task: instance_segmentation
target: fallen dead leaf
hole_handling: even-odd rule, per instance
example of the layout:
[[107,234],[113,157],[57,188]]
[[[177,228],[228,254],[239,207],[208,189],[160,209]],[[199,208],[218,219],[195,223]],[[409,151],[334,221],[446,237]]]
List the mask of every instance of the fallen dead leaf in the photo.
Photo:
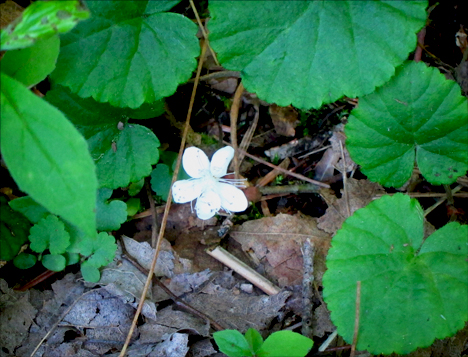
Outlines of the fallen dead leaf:
[[275,104],[269,105],[269,112],[276,131],[279,135],[294,137],[295,135],[295,128],[299,123],[297,111],[291,107],[281,107]]
[[[326,232],[333,234],[340,228],[347,217],[347,203],[342,191],[342,196],[339,200],[331,189],[321,189],[320,193],[328,206],[325,214],[318,218],[318,228]],[[349,178],[347,181],[347,191],[350,211],[351,215],[358,209],[364,207],[372,201],[376,194],[384,192],[383,188],[379,184],[366,180],[357,180],[353,178]]]
[[275,279],[280,287],[301,284],[303,272],[303,262],[301,248],[305,239],[309,237],[315,246],[314,269],[314,277],[320,285],[325,268],[325,258],[330,244],[331,236],[317,228],[316,219],[299,213],[295,215],[280,214],[274,217],[267,217],[260,219],[246,222],[241,226],[236,228],[230,233],[234,240],[241,244],[242,248],[245,252],[252,251],[259,263],[257,269],[265,272],[268,278]]

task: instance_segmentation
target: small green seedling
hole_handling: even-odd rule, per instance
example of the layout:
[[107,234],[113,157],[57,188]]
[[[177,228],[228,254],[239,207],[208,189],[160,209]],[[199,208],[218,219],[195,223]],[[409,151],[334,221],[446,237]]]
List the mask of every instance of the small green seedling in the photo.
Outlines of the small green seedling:
[[241,357],[245,356],[260,357],[278,357],[282,356],[299,357],[305,356],[313,346],[313,340],[294,332],[286,330],[273,333],[264,341],[258,330],[250,328],[243,336],[238,330],[226,330],[214,333],[213,336],[221,352],[231,357]]

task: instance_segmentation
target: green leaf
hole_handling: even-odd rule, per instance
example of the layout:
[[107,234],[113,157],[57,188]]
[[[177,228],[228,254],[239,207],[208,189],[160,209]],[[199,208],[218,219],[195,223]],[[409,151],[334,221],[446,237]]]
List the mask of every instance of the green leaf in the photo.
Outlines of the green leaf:
[[86,261],[81,264],[81,272],[83,276],[84,279],[89,282],[98,282],[100,279],[100,274],[99,269],[95,266]]
[[8,261],[14,258],[18,253],[22,245],[27,242],[29,233],[30,225],[26,218],[21,214],[12,210],[8,205],[4,197],[0,197],[0,260]]
[[247,341],[252,351],[253,351],[255,355],[260,348],[263,343],[263,339],[259,332],[256,329],[250,328],[246,331],[245,336],[245,338]]
[[66,260],[66,264],[67,266],[75,264],[79,262],[80,260],[80,255],[76,253],[71,253],[67,251],[62,255],[64,256]]
[[83,229],[86,233],[91,234],[95,231],[95,216],[94,212],[96,197],[97,181],[95,175],[95,168],[88,151],[86,142],[69,121],[55,108],[33,94],[18,82],[2,73],[1,78],[1,129],[0,140],[2,155],[11,174],[21,190],[28,193],[32,198],[53,213],[61,216],[65,219]]
[[36,256],[26,253],[21,253],[13,259],[13,263],[17,268],[22,269],[28,269],[32,267],[36,264],[37,260]]
[[418,202],[402,194],[397,194],[391,197],[385,196],[360,209],[347,219],[333,239],[327,258],[327,270],[323,276],[324,298],[331,313],[332,322],[338,327],[338,332],[349,344],[353,341],[357,281],[361,281],[360,320],[357,350],[366,350],[373,354],[408,353],[419,347],[429,346],[435,339],[450,336],[463,327],[468,318],[468,268],[466,263],[468,226],[461,226],[457,223],[450,223],[423,241],[423,212]]
[[408,62],[397,70],[395,77],[388,83],[371,94],[360,99],[358,107],[352,111],[345,129],[347,140],[347,147],[354,161],[361,165],[362,171],[372,180],[387,186],[401,187],[410,177],[416,160],[422,175],[431,183],[436,185],[453,183],[459,177],[465,174],[468,167],[468,121],[467,100],[460,93],[460,88],[457,83],[448,80],[435,68],[429,68],[424,63]]
[[286,330],[282,331],[278,331],[270,335],[265,341],[257,353],[257,357],[282,357],[286,356],[291,357],[305,357],[313,345],[313,341],[311,339],[301,335],[301,334]]
[[36,1],[26,8],[22,15],[5,29],[1,29],[1,50],[11,50],[31,46],[38,39],[45,39],[52,36],[57,33],[61,33],[69,31],[75,26],[78,21],[85,19],[89,17],[89,12],[81,5],[79,1],[74,0],[72,1]]
[[98,179],[101,187],[106,187],[114,189],[120,187],[125,187],[131,182],[135,182],[151,174],[152,166],[157,163],[159,159],[158,147],[159,141],[152,131],[137,124],[127,124],[126,115],[130,116],[133,111],[114,108],[106,104],[98,103],[91,99],[82,99],[66,90],[61,86],[47,93],[46,99],[63,111],[78,128],[88,141],[90,152],[96,163]]
[[48,254],[43,256],[41,261],[44,267],[52,271],[56,271],[56,272],[64,270],[66,266],[66,260],[64,256],[62,255],[50,254]]
[[53,36],[49,38],[38,40],[34,45],[25,49],[10,51],[4,54],[1,63],[1,71],[14,78],[28,87],[30,87],[44,80],[48,74],[54,70],[56,61],[59,53],[60,43],[58,36]]
[[42,219],[30,229],[30,234],[29,239],[31,243],[30,248],[34,251],[40,253],[47,249],[54,255],[61,254],[65,252],[70,243],[70,235],[65,229],[64,223],[55,216],[54,215],[50,215]]
[[291,104],[300,108],[318,108],[324,103],[333,102],[343,96],[355,97],[370,93],[393,76],[395,67],[402,63],[416,46],[416,33],[426,22],[426,1],[259,1],[255,2],[233,1],[209,1],[210,20],[208,24],[211,45],[218,55],[218,59],[226,69],[242,71],[242,81],[247,90],[256,94],[263,100],[285,106]]
[[112,196],[112,189],[102,188],[98,190],[96,214],[97,224],[97,231],[109,231],[116,230],[120,229],[121,224],[125,222],[127,218],[127,206],[125,202],[118,200],[114,200],[108,203],[108,199]]
[[114,258],[117,247],[114,237],[104,232],[100,232],[95,238],[84,237],[80,244],[80,251],[82,255],[86,256],[90,256],[86,264],[91,264],[97,267],[104,266],[110,263]]
[[[199,43],[196,37],[197,27],[193,22],[179,14],[157,12],[168,8],[163,4],[146,1],[89,1],[88,5],[93,15],[89,20],[78,25],[73,31],[62,37],[61,49],[56,69],[52,75],[56,82],[71,88],[73,92],[84,98],[91,96],[99,102],[108,102],[115,106],[137,108],[144,103],[150,103],[174,93],[179,83],[184,83],[189,79],[196,66],[196,58],[199,54]],[[171,7],[174,2],[168,2]]]
[[248,343],[246,339],[239,331],[235,330],[224,330],[213,333],[213,336],[218,347],[220,351],[230,357],[234,357],[253,356]]
[[140,192],[144,185],[145,181],[146,180],[142,179],[136,182],[132,182],[129,186],[128,190],[128,194],[131,196],[135,196],[136,195]]
[[26,217],[34,224],[38,223],[41,219],[46,217],[49,215],[49,211],[35,201],[29,196],[23,196],[25,197],[20,197],[13,200],[9,202],[10,207],[14,210],[21,213]]
[[167,201],[169,191],[171,186],[172,178],[172,172],[166,164],[158,164],[155,168],[151,173],[151,186],[153,191],[158,195],[165,201]]
[[131,217],[138,213],[141,207],[141,203],[139,198],[131,198],[126,201],[127,208],[127,216]]

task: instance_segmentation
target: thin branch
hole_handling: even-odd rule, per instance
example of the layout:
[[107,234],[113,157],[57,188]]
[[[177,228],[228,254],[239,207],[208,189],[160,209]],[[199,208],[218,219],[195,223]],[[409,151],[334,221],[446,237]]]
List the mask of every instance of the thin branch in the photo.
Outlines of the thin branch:
[[159,254],[162,241],[164,234],[172,199],[172,184],[176,181],[180,167],[182,155],[184,150],[192,111],[196,92],[203,63],[204,58],[206,51],[207,45],[205,42],[202,47],[202,51],[199,60],[199,64],[197,70],[196,80],[193,88],[187,115],[186,122],[177,160],[175,169],[173,174],[171,186],[168,196],[157,242],[149,274],[148,274],[146,282],[140,298],[139,304],[133,320],[124,345],[118,357],[124,357],[132,336],[145,301],[146,296],[152,281],[152,278]]
[[234,95],[233,102],[231,108],[230,114],[231,124],[231,144],[234,150],[235,150],[233,162],[233,166],[235,175],[235,179],[240,179],[239,170],[239,159],[238,161],[239,149],[237,143],[237,124],[239,111],[241,104],[241,98],[244,91],[244,87],[241,81],[238,86]]
[[217,66],[221,66],[217,59],[217,57],[215,53],[209,44],[209,40],[208,35],[202,23],[197,10],[193,2],[193,0],[189,0],[192,11],[193,11],[204,38],[207,44],[212,56]]

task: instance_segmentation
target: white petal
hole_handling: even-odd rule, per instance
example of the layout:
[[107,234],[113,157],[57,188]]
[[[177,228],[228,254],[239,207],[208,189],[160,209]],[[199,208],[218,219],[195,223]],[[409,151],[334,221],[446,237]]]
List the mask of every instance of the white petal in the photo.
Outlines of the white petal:
[[191,177],[196,178],[200,178],[207,175],[209,173],[210,163],[208,158],[204,152],[198,148],[194,147],[188,147],[184,152],[182,160],[183,167],[187,174]]
[[198,218],[205,220],[209,219],[217,213],[221,207],[221,199],[219,195],[213,190],[209,189],[202,193],[202,194],[197,200],[195,208]]
[[172,193],[174,202],[179,203],[184,203],[189,202],[200,196],[204,187],[202,180],[192,179],[194,180],[183,180],[177,181],[173,184],[172,189]]
[[211,160],[211,164],[210,169],[213,176],[218,178],[226,175],[229,164],[234,156],[234,150],[231,146],[227,146],[222,148],[215,152]]
[[248,201],[244,193],[238,188],[229,184],[223,183],[216,183],[218,192],[221,197],[221,207],[227,211],[234,212],[240,212],[246,210],[248,206]]

